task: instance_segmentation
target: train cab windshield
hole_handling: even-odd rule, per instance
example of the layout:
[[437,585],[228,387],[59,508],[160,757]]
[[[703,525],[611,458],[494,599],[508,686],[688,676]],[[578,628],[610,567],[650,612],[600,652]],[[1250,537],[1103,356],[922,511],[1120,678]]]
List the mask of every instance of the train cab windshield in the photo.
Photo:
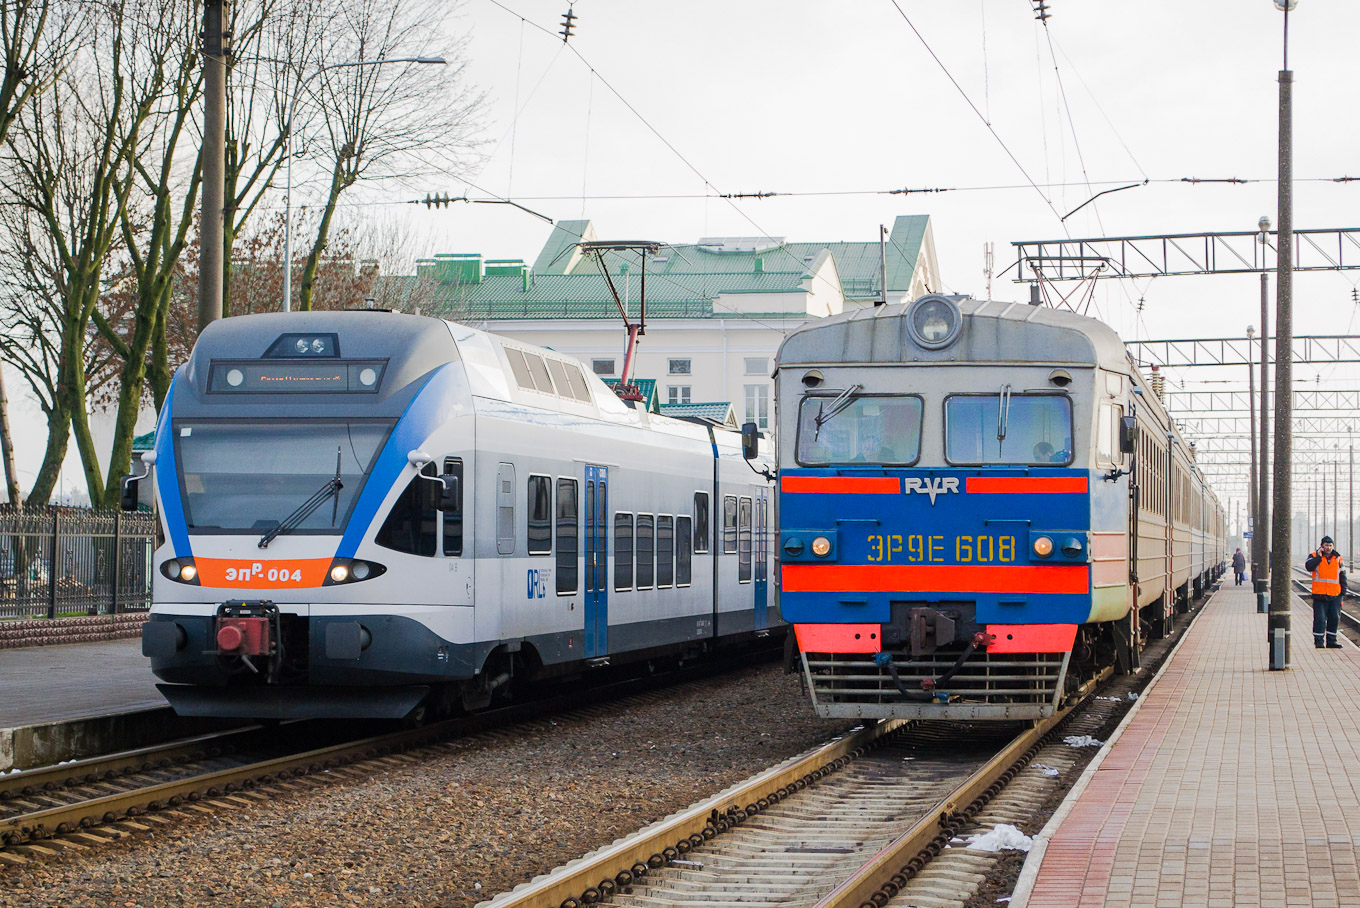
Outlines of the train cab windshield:
[[808,466],[854,463],[908,465],[919,460],[923,403],[921,397],[909,395],[860,395],[841,399],[821,395],[805,397],[801,403],[798,432],[797,457],[799,463]]
[[320,420],[176,420],[172,426],[185,516],[190,532],[268,532],[295,513],[300,505],[338,474],[341,486],[335,495],[305,517],[292,531],[298,533],[339,534],[379,451],[394,422],[371,420],[326,421]]
[[1007,385],[1000,393],[955,395],[945,399],[946,460],[952,465],[1068,465],[1073,461],[1071,401],[1066,395],[1011,393]]

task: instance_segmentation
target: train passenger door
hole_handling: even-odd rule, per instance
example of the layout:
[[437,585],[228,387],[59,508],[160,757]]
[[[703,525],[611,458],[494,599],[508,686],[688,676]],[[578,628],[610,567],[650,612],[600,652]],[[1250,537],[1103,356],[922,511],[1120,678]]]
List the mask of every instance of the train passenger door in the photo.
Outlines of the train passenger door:
[[586,492],[585,503],[586,526],[585,531],[585,560],[584,649],[586,658],[595,658],[608,655],[607,632],[608,474],[608,467],[585,465]]
[[759,630],[768,627],[768,554],[769,532],[769,511],[768,490],[756,491],[756,514],[754,566],[754,628]]

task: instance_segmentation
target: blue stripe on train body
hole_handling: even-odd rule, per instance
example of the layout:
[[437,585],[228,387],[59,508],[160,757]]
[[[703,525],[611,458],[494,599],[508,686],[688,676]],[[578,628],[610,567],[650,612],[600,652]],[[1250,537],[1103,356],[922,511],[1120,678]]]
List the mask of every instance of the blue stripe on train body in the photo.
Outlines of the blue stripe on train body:
[[[1077,469],[858,469],[845,467],[825,469],[784,469],[780,480],[814,477],[861,478],[894,477],[902,484],[897,493],[780,492],[780,552],[783,565],[897,566],[955,568],[965,582],[972,568],[1077,565],[1087,567],[1086,592],[1079,594],[1015,591],[993,592],[920,589],[885,592],[781,592],[780,604],[785,620],[794,623],[888,623],[891,619],[891,603],[975,603],[978,624],[1083,624],[1091,614],[1090,575],[1091,489],[1101,484],[1099,475]],[[969,478],[1085,478],[1088,492],[968,492]],[[826,532],[835,543],[830,557],[822,560],[811,553],[811,540]],[[1035,557],[1031,548],[1034,535],[1049,534],[1056,548],[1048,558]],[[1068,538],[1077,539],[1083,548],[1078,558],[1065,557],[1059,547]],[[785,545],[796,535],[804,546],[800,555],[791,557]]]

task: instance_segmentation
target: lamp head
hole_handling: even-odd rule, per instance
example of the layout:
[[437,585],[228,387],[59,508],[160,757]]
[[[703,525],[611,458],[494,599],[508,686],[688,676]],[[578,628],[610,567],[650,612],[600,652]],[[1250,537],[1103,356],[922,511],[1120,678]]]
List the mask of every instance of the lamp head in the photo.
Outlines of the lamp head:
[[1254,337],[1255,333],[1254,326],[1248,325],[1246,329],[1246,334],[1249,339]]
[[1262,232],[1268,232],[1272,226],[1272,222],[1269,216],[1262,216],[1258,222],[1258,229]]
[[1275,6],[1280,10],[1285,12],[1292,11],[1297,5],[1297,0],[1274,0]]

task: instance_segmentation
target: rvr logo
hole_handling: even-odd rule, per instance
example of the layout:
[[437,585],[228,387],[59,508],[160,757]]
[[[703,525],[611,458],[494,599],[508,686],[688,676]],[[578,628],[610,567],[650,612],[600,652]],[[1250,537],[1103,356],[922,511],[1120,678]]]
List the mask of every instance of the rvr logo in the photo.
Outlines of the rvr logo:
[[931,506],[935,504],[937,495],[944,493],[959,493],[959,479],[955,477],[906,477],[905,482],[905,493],[909,494],[913,492],[929,496]]

